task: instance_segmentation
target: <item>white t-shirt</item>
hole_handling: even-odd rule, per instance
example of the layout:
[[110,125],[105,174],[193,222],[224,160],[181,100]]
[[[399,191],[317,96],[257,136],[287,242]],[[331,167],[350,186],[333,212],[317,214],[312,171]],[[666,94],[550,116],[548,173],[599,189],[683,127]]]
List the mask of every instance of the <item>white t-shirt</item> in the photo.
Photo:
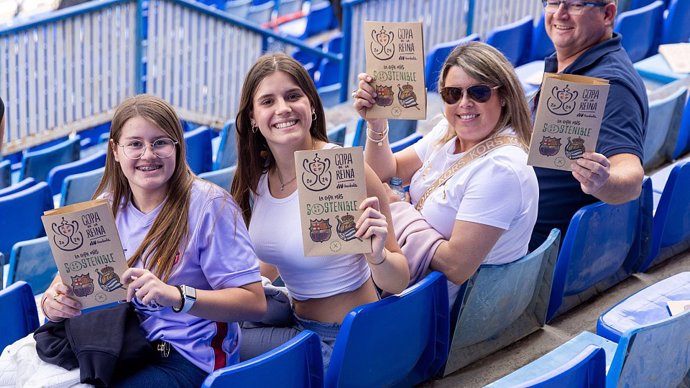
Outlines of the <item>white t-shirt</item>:
[[[467,221],[492,226],[505,230],[483,262],[487,264],[502,264],[518,259],[527,253],[531,233],[536,221],[538,206],[539,190],[536,176],[532,167],[526,164],[527,156],[526,152],[516,146],[505,146],[493,150],[461,169],[428,197],[421,212],[427,222],[447,239],[451,236],[455,221]],[[447,121],[443,120],[428,134],[413,146],[423,165],[412,177],[410,187],[411,204],[416,204],[419,199],[441,174],[462,157],[463,153],[454,154],[456,137],[443,144],[437,143],[445,134],[448,127]],[[452,304],[460,287],[449,282],[449,297]],[[513,129],[504,129],[500,134],[514,134]]]

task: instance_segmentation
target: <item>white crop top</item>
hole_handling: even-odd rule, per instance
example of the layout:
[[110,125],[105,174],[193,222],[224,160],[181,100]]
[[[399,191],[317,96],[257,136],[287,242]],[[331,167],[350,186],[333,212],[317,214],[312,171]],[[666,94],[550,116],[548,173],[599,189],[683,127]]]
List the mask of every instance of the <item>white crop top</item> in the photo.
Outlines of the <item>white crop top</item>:
[[[249,233],[258,257],[263,261],[276,266],[291,296],[298,300],[327,297],[356,290],[370,278],[371,273],[363,254],[306,257],[304,253],[299,212],[298,192],[296,191],[286,198],[278,199],[272,196],[269,191],[267,174],[263,174],[260,179],[253,205]],[[336,145],[329,144],[326,148],[331,148]]]

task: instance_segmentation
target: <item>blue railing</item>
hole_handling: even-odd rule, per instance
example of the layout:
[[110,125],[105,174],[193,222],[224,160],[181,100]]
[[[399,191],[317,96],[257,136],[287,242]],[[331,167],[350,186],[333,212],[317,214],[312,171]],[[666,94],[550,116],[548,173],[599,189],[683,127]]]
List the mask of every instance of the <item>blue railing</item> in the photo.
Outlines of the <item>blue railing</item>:
[[420,20],[424,22],[425,48],[475,32],[482,36],[495,27],[515,21],[527,15],[540,16],[541,4],[534,0],[351,0],[343,2],[344,20],[343,54],[326,53],[305,45],[303,41],[279,35],[214,8],[190,0],[104,0],[62,10],[0,30],[0,92],[7,105],[6,153],[9,153],[109,121],[114,108],[124,97],[143,92],[155,94],[171,102],[183,119],[218,127],[226,120],[235,116],[244,76],[257,58],[265,51],[287,51],[297,48],[340,63],[341,100],[345,101],[358,73],[365,69],[362,27],[363,20],[400,21]]

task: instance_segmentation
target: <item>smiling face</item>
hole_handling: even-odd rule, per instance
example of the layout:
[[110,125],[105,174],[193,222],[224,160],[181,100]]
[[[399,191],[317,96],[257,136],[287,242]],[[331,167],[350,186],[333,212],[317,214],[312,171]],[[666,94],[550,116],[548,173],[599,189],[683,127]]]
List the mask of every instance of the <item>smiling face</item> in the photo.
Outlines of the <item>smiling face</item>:
[[[566,11],[564,6],[560,6],[554,14],[546,13],[545,18],[545,27],[547,34],[553,43],[558,55],[559,62],[565,62],[566,66],[574,61],[582,52],[596,44],[611,37],[613,22],[616,11],[616,6],[613,2],[603,7],[586,7],[581,15],[571,15]],[[560,72],[565,66],[559,66]]]
[[311,145],[309,132],[312,125],[312,105],[307,96],[290,75],[284,72],[278,71],[267,76],[260,82],[252,99],[252,110],[250,117],[254,126],[258,126],[262,134],[271,148],[280,145],[290,144],[295,145]]
[[[460,148],[455,150],[463,152],[490,136],[497,126],[501,115],[501,103],[496,89],[494,90],[489,100],[484,103],[477,102],[470,98],[467,93],[464,93],[462,98],[455,104],[450,104],[444,103],[444,113],[450,127],[454,129],[460,142]],[[463,69],[458,66],[451,66],[448,71],[444,83],[445,87],[456,87],[465,89],[469,87],[480,84],[480,82],[470,77]]]
[[[162,201],[167,194],[169,181],[175,170],[177,149],[169,158],[159,158],[152,152],[151,145],[154,141],[163,138],[170,138],[170,136],[154,123],[139,116],[135,116],[124,123],[120,132],[120,138],[110,142],[115,161],[119,163],[121,169],[129,184],[136,203],[141,203],[143,198],[154,199]],[[131,159],[125,155],[123,146],[144,143],[147,147],[141,159]]]

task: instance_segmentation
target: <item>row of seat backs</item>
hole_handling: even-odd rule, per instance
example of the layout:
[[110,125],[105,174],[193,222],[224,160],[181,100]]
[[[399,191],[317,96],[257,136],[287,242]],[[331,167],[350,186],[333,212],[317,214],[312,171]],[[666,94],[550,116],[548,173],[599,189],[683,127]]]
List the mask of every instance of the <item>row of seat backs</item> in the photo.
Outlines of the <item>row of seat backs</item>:
[[674,92],[669,93],[666,97],[650,101],[649,106],[649,114],[644,144],[643,168],[648,172],[660,166],[665,163],[676,159],[690,147],[688,138],[690,131],[690,117],[686,118],[683,116],[690,116],[690,109],[687,102],[688,91],[686,86],[673,84],[668,87],[677,87]]
[[355,308],[345,317],[336,340],[328,370],[324,377],[320,345],[320,341],[315,333],[306,331],[274,350],[256,358],[213,372],[204,383],[204,387],[244,386],[269,387],[355,387],[412,386],[432,377],[442,366],[447,356],[448,322],[448,305],[446,277],[438,272],[433,272],[400,294],[389,296],[378,301]]
[[0,330],[0,353],[8,345],[36,330],[39,326],[38,314],[33,293],[29,284],[21,281],[11,285],[5,289],[0,290],[0,315],[3,321],[2,330]]

